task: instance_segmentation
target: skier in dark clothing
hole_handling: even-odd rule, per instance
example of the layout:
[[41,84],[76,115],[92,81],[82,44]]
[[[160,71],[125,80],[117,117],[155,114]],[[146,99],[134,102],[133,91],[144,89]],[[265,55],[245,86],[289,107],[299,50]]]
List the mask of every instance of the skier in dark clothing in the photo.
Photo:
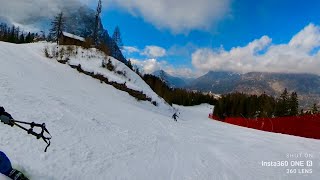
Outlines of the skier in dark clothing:
[[179,117],[176,112],[175,112],[172,117],[174,120],[175,121],[177,121],[177,116],[179,119]]
[[[21,172],[17,170],[12,168],[11,163],[8,157],[1,151],[0,152],[0,173],[5,175],[10,178],[14,180],[30,180],[24,176]],[[0,121],[4,123],[12,126],[14,125],[12,121],[13,118],[12,117],[9,113],[6,112],[4,108],[0,106]]]

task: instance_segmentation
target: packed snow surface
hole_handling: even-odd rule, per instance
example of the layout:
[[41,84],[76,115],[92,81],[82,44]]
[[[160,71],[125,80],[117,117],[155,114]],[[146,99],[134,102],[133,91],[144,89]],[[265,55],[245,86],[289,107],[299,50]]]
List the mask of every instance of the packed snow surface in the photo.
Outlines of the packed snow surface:
[[[114,179],[153,179],[157,180],[200,179],[253,179],[318,179],[320,175],[320,141],[316,140],[271,133],[248,129],[210,120],[207,116],[212,107],[208,105],[203,105],[192,107],[175,106],[179,113],[178,122],[174,122],[171,117],[174,110],[163,102],[158,108],[149,102],[140,102],[126,93],[98,81],[52,59],[45,58],[43,53],[44,43],[17,45],[0,42],[0,103],[16,120],[26,121],[45,122],[53,138],[47,153],[43,152],[46,143],[37,139],[18,128],[0,124],[0,149],[10,157],[14,167],[21,170],[33,180],[70,180],[77,179],[82,180],[93,179],[97,180]],[[270,167],[262,166],[262,161],[310,161],[314,164],[309,167]],[[286,169],[312,169],[312,173],[304,174],[288,174]],[[136,86],[140,88],[148,86],[142,84]],[[131,86],[135,86],[133,79]],[[305,154],[310,155],[306,159]]]

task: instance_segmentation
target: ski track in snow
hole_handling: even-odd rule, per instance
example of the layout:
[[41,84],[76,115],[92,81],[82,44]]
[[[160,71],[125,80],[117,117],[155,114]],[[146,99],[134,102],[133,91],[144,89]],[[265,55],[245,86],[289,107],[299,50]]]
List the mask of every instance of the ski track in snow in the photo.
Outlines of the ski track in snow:
[[[211,110],[209,105],[203,105],[192,107],[174,106],[180,111],[178,122],[174,122],[171,117],[174,111],[164,103],[156,107],[147,102],[139,102],[127,94],[76,71],[65,65],[58,63],[54,60],[43,57],[44,43],[16,45],[0,42],[0,104],[18,120],[26,121],[45,122],[53,138],[47,153],[43,152],[45,146],[44,142],[36,139],[17,128],[11,128],[0,123],[0,147],[12,160],[13,166],[23,171],[33,180],[70,180],[77,179],[82,180],[93,179],[97,180],[114,179],[151,179],[158,180],[169,179],[173,180],[180,179],[192,180],[197,179],[253,179],[317,179],[320,175],[320,141],[303,138],[257,131],[210,120],[206,117]],[[261,167],[261,161],[286,160],[286,153],[313,153],[313,173],[308,175],[291,175],[285,173],[285,168]],[[131,87],[146,87],[141,81],[132,76]],[[125,68],[119,64],[118,68]],[[136,86],[134,82],[141,83]]]

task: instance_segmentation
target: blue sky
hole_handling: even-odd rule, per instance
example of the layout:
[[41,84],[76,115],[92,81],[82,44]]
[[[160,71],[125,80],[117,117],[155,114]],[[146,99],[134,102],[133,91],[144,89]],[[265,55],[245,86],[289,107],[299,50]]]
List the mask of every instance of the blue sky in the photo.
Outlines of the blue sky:
[[[124,44],[127,46],[138,48],[139,52],[132,53],[125,51],[126,57],[135,59],[138,61],[146,61],[153,58],[153,63],[158,62],[159,66],[155,65],[154,69],[169,69],[171,74],[180,75],[186,75],[182,73],[170,71],[185,69],[190,69],[185,73],[191,76],[196,76],[204,73],[209,70],[220,70],[215,68],[210,69],[202,69],[192,64],[192,56],[198,49],[203,49],[214,52],[222,48],[227,52],[236,47],[245,47],[251,42],[264,36],[268,36],[272,40],[271,45],[288,44],[293,37],[311,23],[315,24],[316,28],[320,20],[320,12],[319,14],[320,1],[314,0],[305,1],[299,0],[263,0],[259,1],[251,0],[234,0],[227,2],[228,9],[218,18],[214,18],[204,21],[210,27],[187,27],[178,31],[173,30],[172,27],[165,25],[161,27],[157,24],[149,20],[141,13],[133,13],[129,10],[125,8],[117,6],[112,6],[104,10],[102,17],[104,26],[108,29],[111,35],[116,24],[120,27]],[[148,56],[144,51],[146,47],[151,45],[160,47],[166,50],[165,55],[157,57]],[[192,16],[191,11],[190,14],[186,13],[185,16]],[[142,69],[144,64],[138,63]],[[182,2],[181,6],[184,6]]]
[[[172,75],[188,77],[196,77],[202,75],[211,70],[217,71],[221,70],[243,72],[255,71],[309,73],[319,74],[320,62],[320,12],[320,1],[315,0],[206,0],[122,0],[103,0],[103,9],[102,18],[104,27],[108,29],[111,36],[115,26],[119,25],[122,35],[122,39],[125,46],[124,53],[126,57],[131,59],[139,68],[147,73],[160,69],[165,70]],[[18,25],[45,17],[51,17],[58,12],[65,6],[72,7],[81,3],[95,8],[98,0],[57,0],[45,1],[31,0],[27,1],[11,0],[0,6],[0,18],[5,17]]]
[[320,18],[320,1],[314,0],[258,0],[233,0],[230,7],[232,11],[224,17],[217,25],[213,26],[208,30],[192,30],[189,34],[179,33],[180,34],[173,33],[168,29],[159,29],[150,23],[146,22],[143,17],[136,17],[124,10],[116,7],[109,8],[104,11],[102,16],[104,25],[111,33],[117,24],[121,28],[123,39],[126,45],[131,46],[136,46],[142,48],[147,45],[154,44],[163,47],[167,49],[174,45],[184,45],[188,43],[192,43],[197,46],[202,47],[209,47],[214,48],[222,45],[227,49],[237,46],[242,46],[255,39],[265,35],[272,37],[274,43],[285,43],[289,41],[293,35],[300,31],[304,27],[310,23],[319,24]]

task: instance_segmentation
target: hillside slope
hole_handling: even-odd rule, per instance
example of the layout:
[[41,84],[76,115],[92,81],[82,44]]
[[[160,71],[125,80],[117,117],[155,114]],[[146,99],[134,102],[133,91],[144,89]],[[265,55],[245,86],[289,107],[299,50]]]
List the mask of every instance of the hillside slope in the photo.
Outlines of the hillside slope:
[[[317,179],[320,175],[319,153],[320,141],[258,131],[225,124],[209,120],[207,116],[211,110],[209,105],[204,105],[193,107],[184,107],[176,106],[180,113],[178,123],[174,122],[171,118],[173,110],[164,104],[158,107],[154,106],[148,102],[137,101],[126,93],[98,81],[54,60],[43,57],[44,44],[35,44],[17,45],[0,42],[0,104],[18,120],[26,121],[45,122],[53,138],[47,153],[43,152],[45,144],[17,128],[0,124],[0,147],[11,159],[14,167],[21,169],[33,180],[94,179],[98,180],[111,179],[260,179]],[[313,174],[286,174],[286,167],[261,167],[261,161],[293,160],[306,160],[306,158],[286,158],[287,154],[296,154],[299,153],[308,153],[313,155]]]

